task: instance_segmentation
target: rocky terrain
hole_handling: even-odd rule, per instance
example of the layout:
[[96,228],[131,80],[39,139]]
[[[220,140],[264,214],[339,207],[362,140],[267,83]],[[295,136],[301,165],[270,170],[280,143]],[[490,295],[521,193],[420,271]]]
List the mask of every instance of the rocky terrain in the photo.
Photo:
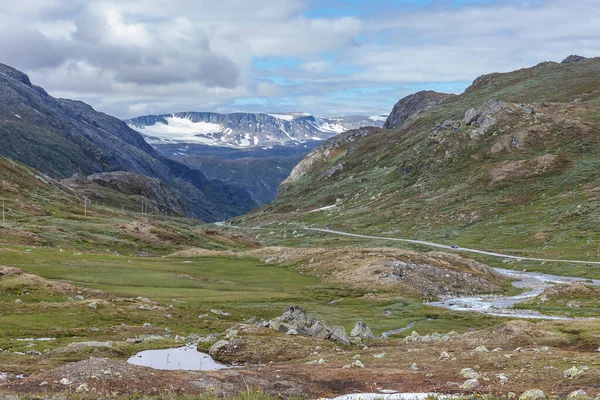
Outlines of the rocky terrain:
[[438,105],[455,96],[456,95],[450,94],[440,93],[432,91],[422,91],[405,97],[396,103],[382,128],[389,129],[394,129],[400,127],[408,120],[415,117],[421,112],[427,109]]

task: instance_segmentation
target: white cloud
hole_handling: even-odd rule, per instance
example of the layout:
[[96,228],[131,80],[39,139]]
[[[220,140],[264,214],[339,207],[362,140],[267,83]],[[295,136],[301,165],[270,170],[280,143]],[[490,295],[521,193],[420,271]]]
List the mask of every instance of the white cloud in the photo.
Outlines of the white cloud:
[[[549,0],[525,2],[505,1],[456,7],[442,0],[433,6],[410,11],[381,7],[357,17],[309,18],[303,13],[315,3],[309,0],[223,0],[218,2],[213,0],[22,0],[8,4],[8,0],[0,0],[0,61],[28,72],[36,84],[43,86],[53,95],[83,99],[101,110],[124,117],[140,112],[156,113],[183,110],[237,110],[235,99],[263,97],[256,107],[271,107],[270,112],[289,110],[318,112],[322,114],[387,111],[411,86],[471,80],[484,73],[510,70],[532,65],[545,60],[559,60],[573,52],[588,56],[600,55],[600,8],[597,0]],[[298,67],[283,66],[269,73],[252,68],[255,57],[290,57],[300,60]],[[371,87],[397,88],[368,94],[353,95],[351,91]],[[287,81],[286,86],[278,86],[270,81],[274,74]]]

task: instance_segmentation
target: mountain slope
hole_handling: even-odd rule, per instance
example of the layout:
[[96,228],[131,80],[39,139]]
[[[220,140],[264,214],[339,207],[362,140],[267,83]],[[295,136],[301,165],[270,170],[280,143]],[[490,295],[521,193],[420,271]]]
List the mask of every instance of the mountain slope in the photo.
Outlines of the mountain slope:
[[277,194],[279,186],[290,174],[293,168],[302,160],[302,156],[288,157],[255,158],[223,159],[216,157],[186,156],[177,159],[182,163],[193,169],[200,171],[209,178],[238,184],[244,187],[258,204],[262,205],[267,204],[274,200]]
[[426,110],[393,130],[369,128],[344,133],[312,151],[295,169],[282,186],[277,201],[235,221],[251,225],[285,221],[293,225],[327,226],[346,231],[423,239],[501,251],[508,249],[522,250],[529,254],[554,255],[559,258],[576,255],[586,259],[596,254],[600,204],[600,58],[571,63],[546,63],[509,73],[481,76],[462,94]]
[[382,126],[386,117],[373,117],[355,116],[331,118],[319,117],[300,113],[290,114],[257,114],[245,113],[223,114],[204,112],[181,112],[172,114],[150,115],[129,119],[125,121],[129,126],[143,134],[147,141],[152,144],[181,143],[207,144],[216,146],[245,147],[292,144],[302,142],[327,139],[346,130],[354,129],[364,126]]
[[27,75],[10,67],[0,64],[0,155],[23,162],[55,178],[66,178],[78,173],[86,175],[103,172],[122,171],[133,172],[165,181],[186,204],[186,215],[212,221],[244,213],[255,206],[248,193],[241,187],[207,179],[201,174],[162,156],[146,143],[142,136],[117,119],[96,111],[84,103],[72,100],[56,99],[48,95],[42,88],[32,85]]

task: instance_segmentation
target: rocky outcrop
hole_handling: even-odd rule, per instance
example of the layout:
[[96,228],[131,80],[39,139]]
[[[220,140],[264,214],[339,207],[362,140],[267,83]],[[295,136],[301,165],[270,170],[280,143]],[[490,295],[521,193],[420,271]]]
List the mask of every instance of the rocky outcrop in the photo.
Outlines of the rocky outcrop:
[[374,339],[375,337],[369,327],[362,321],[358,321],[349,337],[343,326],[329,326],[323,321],[314,319],[301,306],[288,306],[281,317],[277,317],[268,322],[267,326],[274,330],[293,335],[300,334],[323,340],[331,340],[344,345],[349,345],[353,343],[360,343],[361,339]]
[[394,129],[400,126],[409,119],[417,115],[422,111],[442,103],[448,99],[456,96],[452,94],[440,93],[433,91],[421,91],[405,97],[396,103],[392,111],[383,125],[384,129]]
[[483,135],[487,132],[487,130],[497,122],[496,114],[505,107],[505,103],[500,100],[489,99],[481,107],[468,109],[465,113],[464,122],[467,126],[471,126],[472,128],[469,133],[469,136],[473,139]]
[[589,58],[577,55],[570,55],[561,62],[561,64],[565,64],[576,63],[589,60]]
[[[378,130],[378,128],[372,127],[364,127],[359,129],[348,131],[333,137],[323,144],[314,149],[301,161],[293,169],[289,177],[282,182],[279,188],[278,196],[282,195],[295,182],[310,174],[313,170],[317,170],[328,162],[329,158],[333,154],[333,150],[338,148],[343,144],[351,143],[361,137],[366,136]],[[343,164],[338,162],[338,165],[327,168],[325,173],[321,172],[319,175],[320,179],[326,178],[343,169]]]

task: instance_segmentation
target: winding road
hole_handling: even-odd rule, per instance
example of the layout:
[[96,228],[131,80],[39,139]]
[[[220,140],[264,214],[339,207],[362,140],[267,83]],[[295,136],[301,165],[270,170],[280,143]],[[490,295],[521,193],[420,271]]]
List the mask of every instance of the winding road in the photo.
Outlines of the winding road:
[[402,242],[416,244],[443,249],[469,253],[474,253],[509,259],[548,262],[576,264],[600,265],[600,261],[575,260],[561,259],[552,259],[518,256],[494,252],[461,247],[455,248],[449,245],[426,241],[409,239],[385,237],[358,234],[322,228],[301,227],[287,228],[289,229],[256,227],[248,228],[244,228],[237,226],[225,225],[224,222],[216,222],[215,225],[223,227],[242,229],[278,231],[297,230],[305,230],[359,238],[380,240]]
[[473,253],[482,254],[496,257],[520,260],[525,260],[547,262],[578,264],[583,264],[600,265],[600,261],[571,260],[559,259],[553,259],[537,258],[517,256],[468,248],[458,247],[460,248],[452,248],[451,246],[432,242],[418,240],[395,238],[356,234],[333,230],[318,228],[296,228],[299,229],[321,232],[345,236],[380,240],[404,242],[423,245],[438,248]]

